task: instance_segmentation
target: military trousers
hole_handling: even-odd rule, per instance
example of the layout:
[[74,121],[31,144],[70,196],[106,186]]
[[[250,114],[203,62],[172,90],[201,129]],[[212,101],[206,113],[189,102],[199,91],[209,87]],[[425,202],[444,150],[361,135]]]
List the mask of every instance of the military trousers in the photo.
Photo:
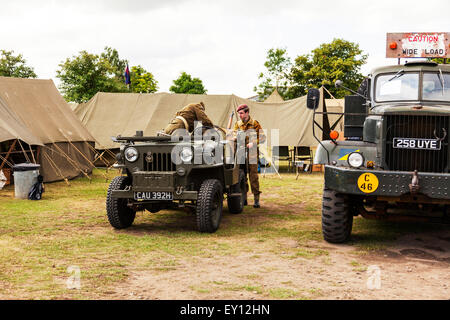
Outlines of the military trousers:
[[[251,192],[255,195],[259,195],[261,192],[259,187],[258,166],[257,164],[248,164],[244,170],[246,171],[246,190],[247,194],[249,190],[248,180],[250,180],[250,182]],[[248,174],[248,179],[247,177]]]
[[182,120],[178,119],[173,119],[167,127],[165,128],[164,132],[167,134],[171,134],[177,129],[184,129],[185,127],[185,126]]

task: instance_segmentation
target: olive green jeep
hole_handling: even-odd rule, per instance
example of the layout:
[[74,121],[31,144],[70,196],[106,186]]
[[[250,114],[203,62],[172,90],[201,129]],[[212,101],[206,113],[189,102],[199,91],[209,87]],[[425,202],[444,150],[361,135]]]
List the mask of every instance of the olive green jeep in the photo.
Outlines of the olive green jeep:
[[187,133],[144,137],[141,131],[137,131],[135,136],[127,137],[118,136],[112,140],[121,143],[115,167],[121,169],[122,175],[114,178],[108,188],[106,203],[107,216],[110,223],[116,229],[126,228],[132,225],[137,211],[147,210],[154,213],[164,209],[186,208],[196,215],[197,226],[199,231],[213,233],[219,228],[222,217],[224,194],[226,194],[229,212],[235,214],[242,213],[246,199],[245,176],[237,161],[236,142],[225,139],[224,133],[216,129],[210,128],[213,132],[209,136],[200,134],[196,131],[191,135]]

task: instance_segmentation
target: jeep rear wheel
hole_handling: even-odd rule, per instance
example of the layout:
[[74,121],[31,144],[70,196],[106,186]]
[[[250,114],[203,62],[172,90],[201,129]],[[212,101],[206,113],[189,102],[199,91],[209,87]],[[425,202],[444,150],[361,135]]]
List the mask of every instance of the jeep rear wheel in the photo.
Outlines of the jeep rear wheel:
[[127,206],[127,199],[115,198],[111,197],[111,192],[117,190],[124,190],[126,186],[130,185],[130,179],[125,176],[118,176],[113,179],[110,184],[108,190],[107,194],[106,203],[107,216],[110,223],[114,228],[118,229],[122,229],[131,226],[135,218],[136,212]]
[[198,195],[196,210],[197,225],[200,232],[207,232],[211,233],[215,232],[218,228],[222,217],[223,201],[223,194],[222,185],[220,181],[216,179],[209,179],[204,181],[201,185]]
[[349,198],[348,195],[340,193],[334,190],[325,188],[323,192],[322,211],[322,230],[324,239],[328,242],[333,243],[342,243],[348,240],[350,236],[352,228],[353,218],[350,208]]
[[[244,207],[244,202],[247,196],[245,182],[245,174],[243,170],[239,170],[239,180],[237,184],[231,186],[230,189],[230,193],[227,197],[227,201],[228,207],[230,213],[237,214],[242,212]],[[230,195],[235,193],[235,196]],[[236,194],[240,194],[240,196],[238,195]]]

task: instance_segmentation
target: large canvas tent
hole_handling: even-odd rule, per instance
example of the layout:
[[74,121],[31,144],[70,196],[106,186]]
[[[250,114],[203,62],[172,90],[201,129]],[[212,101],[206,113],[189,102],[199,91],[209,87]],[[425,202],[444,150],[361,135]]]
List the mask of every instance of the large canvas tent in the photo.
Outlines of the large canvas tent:
[[[91,100],[86,103],[78,105],[75,112],[85,126],[96,140],[96,148],[100,150],[118,148],[119,144],[112,142],[111,137],[119,135],[126,136],[134,135],[137,130],[142,130],[144,135],[151,136],[155,135],[157,131],[162,130],[182,107],[188,104],[202,101],[205,105],[207,114],[215,124],[225,128],[231,113],[239,105],[245,103],[250,107],[250,113],[253,118],[258,120],[267,132],[269,145],[303,146],[315,147],[318,141],[313,137],[313,110],[306,108],[306,96],[284,102],[270,103],[257,102],[232,95],[204,95],[159,93],[155,94],[121,93],[97,93]],[[323,111],[323,99],[320,100],[318,112]],[[318,116],[315,121],[322,126],[322,117]],[[234,122],[238,120],[237,114],[235,114]],[[321,133],[319,129],[319,138],[321,138]]]
[[0,147],[1,155],[0,162],[2,166],[14,164],[14,156],[25,155],[26,159],[41,164],[40,172],[46,182],[70,179],[91,171],[93,167],[92,163],[94,154],[94,139],[85,128],[57,90],[52,80],[27,79],[0,77]]

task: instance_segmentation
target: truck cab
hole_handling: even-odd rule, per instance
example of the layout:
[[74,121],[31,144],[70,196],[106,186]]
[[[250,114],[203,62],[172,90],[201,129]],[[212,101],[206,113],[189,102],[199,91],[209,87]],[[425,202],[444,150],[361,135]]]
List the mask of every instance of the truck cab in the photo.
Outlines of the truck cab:
[[320,141],[313,163],[325,165],[322,217],[322,229],[325,240],[336,243],[347,241],[350,237],[352,227],[353,217],[359,215],[371,219],[431,221],[430,220],[448,221],[450,213],[450,152],[449,148],[450,120],[450,65],[440,64],[430,61],[421,61],[377,68],[365,79],[357,94],[345,97],[344,124],[344,141],[333,139]]

